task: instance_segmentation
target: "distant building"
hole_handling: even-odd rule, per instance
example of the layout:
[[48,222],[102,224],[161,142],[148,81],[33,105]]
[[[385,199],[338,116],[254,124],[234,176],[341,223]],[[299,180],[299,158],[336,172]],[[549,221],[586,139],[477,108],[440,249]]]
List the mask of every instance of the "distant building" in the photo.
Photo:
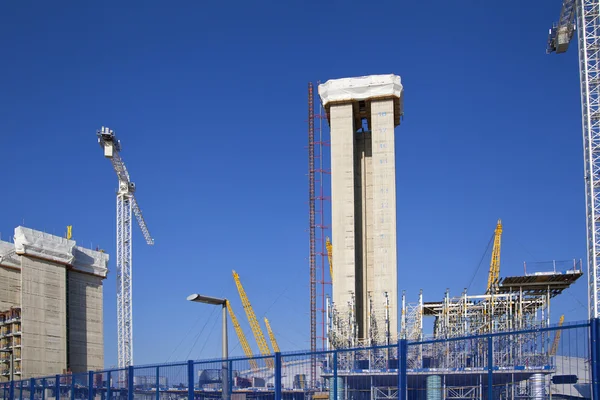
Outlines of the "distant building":
[[[157,388],[157,375],[149,375],[145,376],[135,375],[133,378],[133,383],[136,388]],[[168,380],[166,376],[158,376],[158,387],[165,389],[168,387]]]
[[[23,227],[16,227],[14,237],[14,243],[0,241],[0,348],[13,350],[15,379],[22,379],[59,374],[69,371],[75,373],[100,369],[104,367],[103,348],[103,281],[107,275],[108,254],[77,246],[75,241]],[[10,354],[0,353],[0,381],[8,380],[10,372]]]

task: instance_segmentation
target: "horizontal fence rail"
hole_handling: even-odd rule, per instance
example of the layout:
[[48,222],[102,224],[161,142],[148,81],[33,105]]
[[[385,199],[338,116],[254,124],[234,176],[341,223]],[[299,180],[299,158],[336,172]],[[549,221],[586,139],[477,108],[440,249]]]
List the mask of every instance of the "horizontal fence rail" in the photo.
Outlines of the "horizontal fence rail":
[[[392,345],[304,352],[276,353],[270,356],[180,362],[68,374],[37,378],[16,375],[14,380],[10,380],[10,363],[7,358],[0,359],[0,400],[208,400],[213,399],[236,400],[367,400],[492,399],[600,399],[600,319],[587,322],[545,328],[419,341],[400,340]],[[316,363],[317,381],[310,381],[311,363]]]

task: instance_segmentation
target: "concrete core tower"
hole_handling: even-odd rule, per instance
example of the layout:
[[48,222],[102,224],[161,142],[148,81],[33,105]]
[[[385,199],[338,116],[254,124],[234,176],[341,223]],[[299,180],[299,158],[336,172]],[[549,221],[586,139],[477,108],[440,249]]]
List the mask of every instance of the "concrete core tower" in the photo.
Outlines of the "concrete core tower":
[[399,125],[403,110],[403,89],[399,75],[373,75],[361,77],[330,80],[319,86],[319,94],[328,117],[331,139],[331,175],[333,270],[332,288],[334,309],[346,326],[342,330],[354,338],[348,344],[355,342],[383,344],[396,341],[398,300],[397,281],[396,204],[394,128]]

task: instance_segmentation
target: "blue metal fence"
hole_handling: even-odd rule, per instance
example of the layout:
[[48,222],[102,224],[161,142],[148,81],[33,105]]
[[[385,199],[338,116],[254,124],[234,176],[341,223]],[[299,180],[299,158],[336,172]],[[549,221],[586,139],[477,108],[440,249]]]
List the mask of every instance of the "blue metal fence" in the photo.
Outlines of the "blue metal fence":
[[[453,399],[547,399],[600,398],[600,319],[565,326],[487,334],[456,338],[416,341],[401,340],[393,345],[311,352],[279,353],[269,357],[237,358],[140,366],[118,369],[0,382],[0,400],[205,400],[216,399],[239,400],[304,400],[309,398],[326,400]],[[311,365],[317,365],[317,380],[311,381]]]

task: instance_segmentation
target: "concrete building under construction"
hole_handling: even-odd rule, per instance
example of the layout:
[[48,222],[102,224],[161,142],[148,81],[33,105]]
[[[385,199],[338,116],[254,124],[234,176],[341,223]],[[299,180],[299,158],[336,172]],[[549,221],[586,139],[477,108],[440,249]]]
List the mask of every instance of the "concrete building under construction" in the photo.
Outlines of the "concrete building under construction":
[[11,357],[13,360],[12,371],[16,379],[53,375],[70,371],[75,373],[103,368],[103,281],[107,275],[108,254],[77,246],[75,241],[23,227],[16,227],[13,242],[0,241],[0,349],[12,351],[12,358],[10,353],[0,353],[0,381],[9,379],[11,372]]
[[[364,77],[330,80],[319,86],[319,93],[329,121],[331,141],[331,184],[333,253],[336,260],[333,264],[332,295],[333,299],[332,316],[333,325],[329,330],[330,345],[336,347],[360,344],[385,344],[397,337],[397,312],[398,308],[396,228],[396,216],[394,128],[399,125],[403,110],[403,88],[398,75],[373,75]],[[352,325],[348,323],[349,317],[357,322]]]
[[[395,347],[373,346],[397,343],[398,339],[407,339],[411,344],[407,351],[407,378],[410,386],[428,389],[410,394],[415,398],[444,391],[444,399],[460,393],[459,398],[484,398],[484,384],[490,377],[487,367],[490,357],[499,369],[493,371],[494,393],[548,393],[549,378],[560,370],[554,362],[558,334],[536,331],[550,326],[551,300],[568,288],[583,275],[580,262],[554,263],[541,269],[526,268],[523,275],[500,278],[500,249],[502,226],[499,219],[495,233],[487,288],[484,294],[467,294],[466,289],[459,297],[451,297],[448,290],[441,301],[425,302],[421,293],[417,303],[408,303],[404,294],[398,303],[396,232],[396,198],[394,132],[403,114],[403,88],[397,75],[375,75],[356,78],[331,80],[319,86],[319,94],[329,122],[331,155],[331,246],[326,248],[331,264],[332,299],[327,309],[327,339],[329,347],[342,350],[335,355],[337,378],[332,375],[333,356],[326,360],[320,374],[328,383],[330,397],[335,386],[344,399],[350,390],[353,398],[393,398],[392,388],[397,377],[398,357]],[[428,318],[432,319],[432,335],[424,334],[424,321]],[[494,336],[500,332],[509,332],[528,329],[529,334]],[[372,391],[369,395],[361,392],[361,386],[368,377]],[[343,351],[357,347],[365,350]]]

